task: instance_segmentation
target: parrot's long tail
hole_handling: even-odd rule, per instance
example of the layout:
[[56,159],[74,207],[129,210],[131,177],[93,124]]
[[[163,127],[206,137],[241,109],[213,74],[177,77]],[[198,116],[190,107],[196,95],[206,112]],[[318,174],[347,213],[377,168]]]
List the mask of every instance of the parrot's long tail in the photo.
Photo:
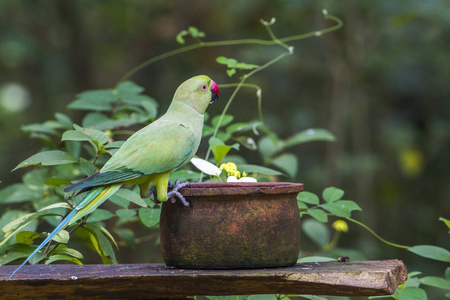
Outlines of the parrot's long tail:
[[9,277],[8,280],[12,278],[18,270],[22,267],[39,251],[48,243],[51,241],[54,236],[67,226],[72,224],[84,216],[90,213],[94,210],[113,194],[120,188],[122,184],[114,184],[116,185],[105,186],[92,189],[83,199],[61,222],[51,233],[28,257]]

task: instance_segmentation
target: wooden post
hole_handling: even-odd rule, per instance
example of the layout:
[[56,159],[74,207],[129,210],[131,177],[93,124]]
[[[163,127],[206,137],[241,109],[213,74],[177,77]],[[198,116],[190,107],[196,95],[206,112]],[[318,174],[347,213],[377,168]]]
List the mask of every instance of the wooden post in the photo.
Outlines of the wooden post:
[[168,268],[163,264],[91,265],[26,265],[10,281],[6,280],[17,266],[0,266],[0,299],[59,298],[83,299],[88,298],[110,299],[115,298],[138,299],[177,299],[195,295],[236,295],[269,294],[330,295],[347,296],[372,296],[393,294],[396,288],[406,280],[407,272],[405,265],[399,260],[384,260],[378,261],[303,263],[292,267],[242,270],[201,270]]

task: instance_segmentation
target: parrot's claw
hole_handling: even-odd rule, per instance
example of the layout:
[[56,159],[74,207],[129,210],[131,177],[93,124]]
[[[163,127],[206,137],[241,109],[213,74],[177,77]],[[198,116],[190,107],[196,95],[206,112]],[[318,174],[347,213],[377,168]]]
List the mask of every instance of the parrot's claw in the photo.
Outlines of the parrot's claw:
[[162,203],[158,200],[157,195],[157,191],[156,187],[152,187],[149,189],[149,193],[143,198],[150,198],[151,194],[152,195],[155,197],[152,199],[151,200],[156,204]]
[[173,189],[169,192],[167,194],[168,199],[170,199],[172,203],[175,203],[177,198],[186,206],[190,206],[190,203],[186,201],[186,200],[183,195],[178,190],[184,187],[190,187],[190,183],[188,182],[181,183],[178,179],[174,184],[170,182],[169,183],[169,188]]

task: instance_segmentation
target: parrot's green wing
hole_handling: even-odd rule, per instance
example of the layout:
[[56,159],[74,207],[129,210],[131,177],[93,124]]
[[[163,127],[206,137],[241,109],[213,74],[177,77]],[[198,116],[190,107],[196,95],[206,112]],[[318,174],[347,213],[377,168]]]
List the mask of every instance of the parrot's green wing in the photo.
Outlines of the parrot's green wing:
[[194,133],[189,127],[178,122],[168,122],[161,120],[162,122],[157,121],[137,132],[129,138],[115,154],[115,155],[108,160],[100,172],[96,173],[91,176],[68,188],[64,191],[71,191],[96,186],[129,181],[140,177],[163,172],[177,168],[188,162],[194,155],[198,147],[198,139]]
[[149,126],[140,131],[129,139],[107,163],[102,168],[101,173],[114,172],[114,171],[137,172],[141,174],[148,175],[164,172],[168,170],[175,169],[186,163],[195,153],[197,149],[198,139],[190,128],[178,122],[169,123],[165,122],[161,122],[154,126]]

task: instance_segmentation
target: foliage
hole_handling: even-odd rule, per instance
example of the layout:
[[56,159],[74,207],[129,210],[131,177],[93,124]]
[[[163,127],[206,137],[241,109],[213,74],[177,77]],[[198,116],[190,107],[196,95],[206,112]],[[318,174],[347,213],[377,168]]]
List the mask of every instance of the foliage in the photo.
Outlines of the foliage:
[[[1,219],[3,225],[0,249],[8,254],[0,259],[1,264],[27,257],[33,249],[33,241],[46,235],[35,232],[37,220],[43,219],[54,227],[70,208],[81,199],[81,195],[72,196],[72,202],[65,203],[65,199],[69,196],[63,192],[63,188],[84,176],[92,175],[121,145],[122,141],[115,141],[116,137],[126,133],[119,128],[145,124],[155,119],[158,105],[156,101],[142,94],[143,88],[132,82],[126,81],[121,83],[113,90],[97,90],[80,93],[73,102],[69,104],[69,108],[87,110],[88,112],[81,122],[82,126],[73,123],[69,117],[60,113],[55,113],[55,119],[39,124],[25,125],[22,129],[45,143],[43,150],[20,163],[13,170],[33,166],[45,166],[28,171],[23,177],[23,182],[5,187],[0,192],[0,204],[24,203],[29,211],[31,205],[37,212],[25,213],[18,211],[7,211]],[[118,207],[112,212],[100,208],[76,225],[72,232],[78,228],[83,239],[101,258],[104,263],[116,263],[114,248],[118,247],[114,237],[104,225],[107,220],[115,219],[114,232],[123,232],[130,222],[137,222],[147,227],[156,227],[158,223],[160,208],[149,201],[145,202],[132,190],[122,189],[109,199]],[[68,260],[78,264],[83,257],[76,249],[65,248],[63,252],[60,244],[67,244],[69,240],[69,232],[63,231],[53,239],[58,244],[47,250],[46,263]],[[40,255],[34,262],[43,259],[45,255]]]

